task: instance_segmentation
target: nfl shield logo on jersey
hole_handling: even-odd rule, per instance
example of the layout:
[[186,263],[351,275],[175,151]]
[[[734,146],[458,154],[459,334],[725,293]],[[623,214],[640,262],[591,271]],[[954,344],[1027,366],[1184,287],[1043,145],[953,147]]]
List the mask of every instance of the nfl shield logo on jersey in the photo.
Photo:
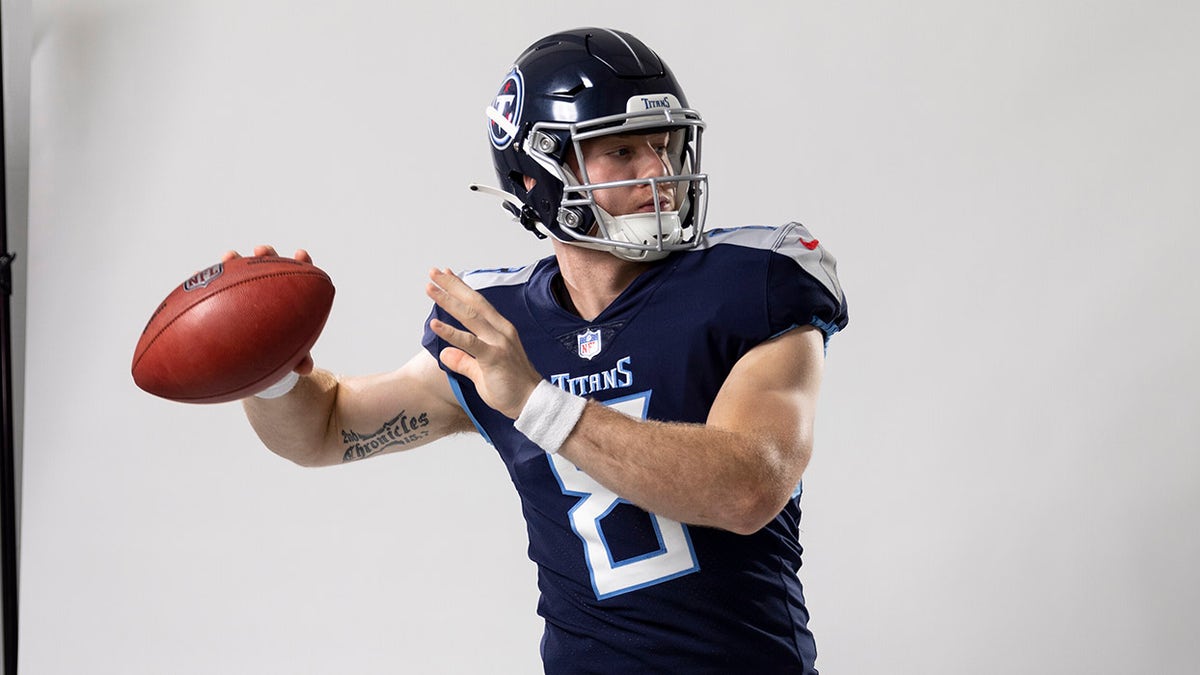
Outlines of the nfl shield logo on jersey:
[[589,329],[577,335],[578,353],[580,357],[590,360],[599,354],[602,348],[601,339],[601,334],[599,330]]

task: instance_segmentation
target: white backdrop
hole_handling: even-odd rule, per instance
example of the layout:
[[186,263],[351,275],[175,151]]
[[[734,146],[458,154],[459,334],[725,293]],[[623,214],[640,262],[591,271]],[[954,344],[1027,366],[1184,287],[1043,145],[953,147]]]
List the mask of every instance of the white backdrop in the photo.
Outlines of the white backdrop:
[[466,184],[492,180],[482,112],[511,61],[531,40],[556,29],[598,24],[628,29],[660,50],[710,124],[704,160],[712,182],[711,226],[803,220],[839,258],[852,324],[831,343],[814,459],[805,479],[804,575],[824,673],[1184,673],[1193,666],[1200,618],[1200,508],[1198,314],[1191,260],[1200,241],[1200,5],[1188,2],[765,2],[716,7],[643,1],[494,3],[277,0],[47,0],[34,2],[28,324],[22,580],[22,674],[536,672],[540,620],[516,497],[491,449],[473,437],[335,469],[301,470],[263,450],[235,405],[186,406],[142,394],[128,377],[131,352],[148,314],[171,287],[233,246],[307,247],[339,287],[333,314],[314,354],[318,363],[346,374],[392,369],[419,348],[425,270],[520,264],[547,251]]

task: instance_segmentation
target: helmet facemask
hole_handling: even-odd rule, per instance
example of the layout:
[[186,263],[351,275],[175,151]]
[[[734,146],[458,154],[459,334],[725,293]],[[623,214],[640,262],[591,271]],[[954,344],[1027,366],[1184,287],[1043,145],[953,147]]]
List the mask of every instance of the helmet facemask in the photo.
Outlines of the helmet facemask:
[[[696,112],[678,107],[666,107],[655,110],[628,113],[576,123],[539,122],[534,124],[523,150],[560,183],[561,196],[556,222],[569,239],[555,235],[566,243],[610,252],[623,260],[650,261],[664,258],[672,251],[694,248],[701,241],[706,208],[707,176],[699,172],[701,136],[704,124]],[[616,134],[647,134],[669,132],[664,175],[592,184],[588,176],[582,145],[589,140]],[[648,184],[655,206],[655,211],[613,216],[596,202],[596,193],[600,190],[631,187]],[[660,194],[671,187],[674,193],[673,210],[661,210]],[[572,151],[581,174],[577,177],[564,158]]]

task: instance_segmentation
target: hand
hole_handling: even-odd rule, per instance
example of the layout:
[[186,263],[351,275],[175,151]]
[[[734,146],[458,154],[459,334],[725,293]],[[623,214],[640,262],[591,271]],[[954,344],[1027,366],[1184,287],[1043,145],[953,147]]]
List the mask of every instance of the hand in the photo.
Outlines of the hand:
[[513,419],[519,415],[532,391],[542,379],[529,360],[514,326],[477,292],[449,270],[432,269],[429,274],[431,282],[426,287],[426,294],[440,307],[462,323],[466,330],[461,330],[436,319],[430,320],[430,330],[453,346],[443,349],[439,357],[448,369],[471,379],[485,404]]
[[[314,362],[310,354],[306,353],[293,370],[302,376],[311,373],[314,367]],[[266,245],[254,246],[253,253],[254,256],[279,256],[274,247]],[[296,251],[293,257],[295,260],[311,264],[313,263],[312,259],[307,250],[301,249]],[[230,260],[243,257],[236,250],[229,250],[222,254],[221,261],[226,262]]]

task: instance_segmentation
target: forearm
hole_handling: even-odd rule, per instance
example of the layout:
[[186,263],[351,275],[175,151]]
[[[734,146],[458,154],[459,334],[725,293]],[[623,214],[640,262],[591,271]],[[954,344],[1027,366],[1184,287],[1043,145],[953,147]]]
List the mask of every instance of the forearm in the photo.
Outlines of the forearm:
[[341,458],[340,450],[331,444],[332,426],[338,383],[334,375],[324,370],[314,369],[311,374],[301,377],[292,391],[276,399],[245,398],[243,406],[251,425],[264,445],[277,455],[303,466],[321,466],[337,463]]
[[264,444],[276,454],[304,466],[328,466],[396,452],[421,446],[450,434],[469,431],[475,427],[459,406],[445,376],[431,356],[423,350],[399,369],[387,373],[350,377],[336,377],[327,371],[317,370],[301,378],[291,392],[275,400],[246,399],[244,404],[248,418]]
[[792,493],[808,460],[808,442],[782,443],[768,435],[719,428],[709,425],[640,421],[596,403],[588,403],[581,418],[558,453],[610,490],[647,510],[681,522],[711,526],[745,534],[756,531],[777,514]]

